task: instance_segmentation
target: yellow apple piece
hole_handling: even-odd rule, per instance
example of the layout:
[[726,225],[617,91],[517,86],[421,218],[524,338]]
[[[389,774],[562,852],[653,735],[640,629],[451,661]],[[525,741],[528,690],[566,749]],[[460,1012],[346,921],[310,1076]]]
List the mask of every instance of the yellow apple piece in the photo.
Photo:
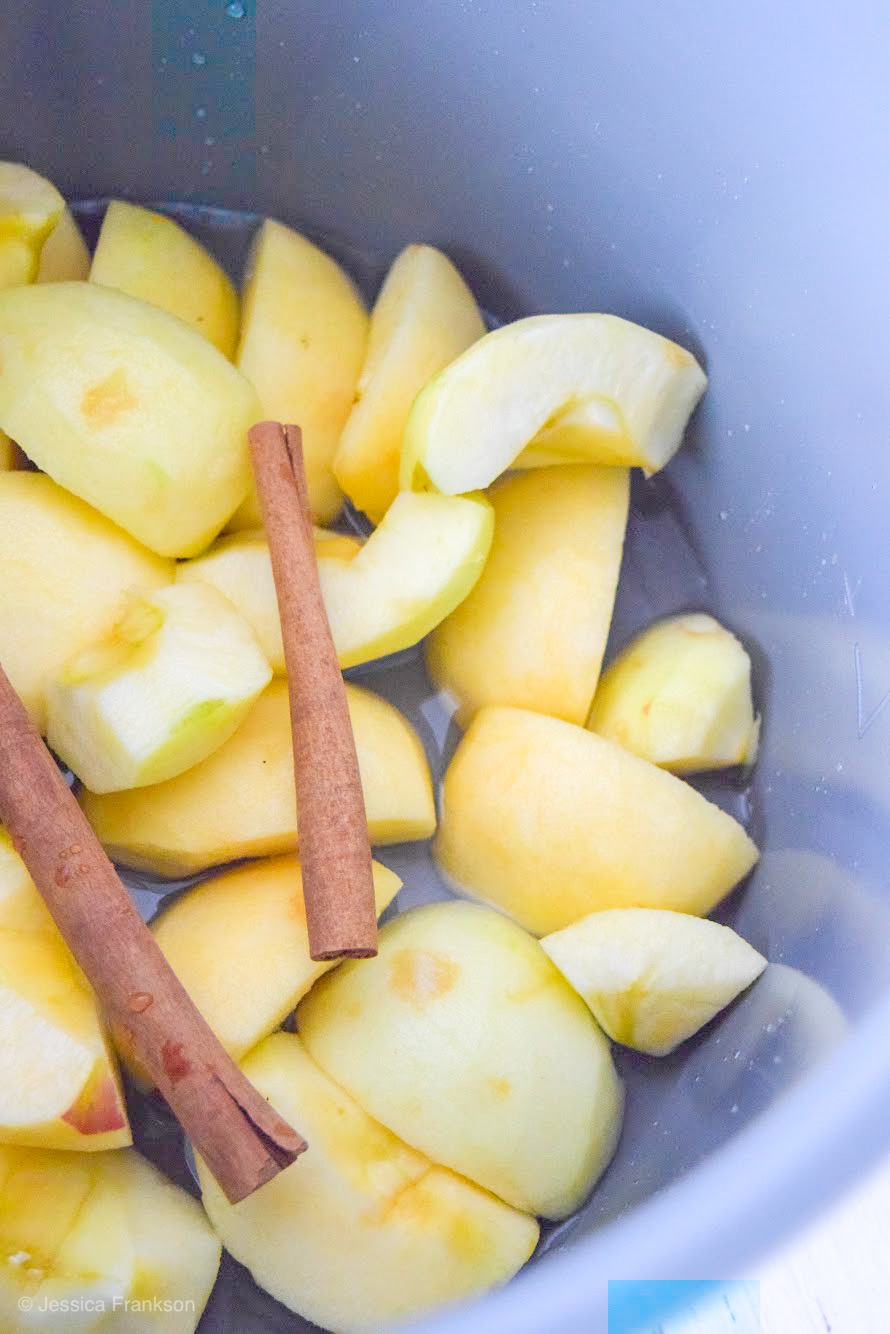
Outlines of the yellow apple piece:
[[36,1330],[124,1330],[148,1334],[193,1334],[217,1277],[222,1249],[199,1204],[132,1149],[89,1156],[36,1149],[0,1146],[0,1325],[6,1334],[29,1334]]
[[106,793],[156,784],[178,776],[212,754],[233,735],[271,679],[272,672],[252,630],[227,598],[205,583],[185,583],[150,592],[132,589],[127,594],[123,613],[106,636],[77,653],[51,681],[47,691],[47,738],[51,747],[93,793]]
[[12,470],[16,468],[17,464],[16,448],[13,442],[4,432],[0,431],[0,472]]
[[[368,337],[368,314],[354,285],[341,266],[301,234],[270,218],[262,226],[252,248],[243,293],[242,318],[237,364],[258,391],[264,417],[300,425],[310,501],[314,515],[323,522],[335,516],[343,496],[331,470],[337,442],[352,407]],[[261,525],[261,513],[254,488],[232,522],[233,528],[255,528]]]
[[[273,680],[234,736],[208,759],[169,782],[129,792],[98,795],[85,791],[81,798],[84,812],[111,856],[124,865],[166,876],[186,875],[242,858],[295,852],[298,841],[289,701],[285,680]],[[378,845],[430,838],[435,829],[436,819],[430,771],[420,740],[408,721],[390,703],[368,691],[348,683],[347,696],[355,736],[371,842]]]
[[604,1035],[533,937],[504,916],[481,906],[451,901],[414,909],[397,917],[380,931],[378,956],[364,970],[347,963],[320,981],[298,1009],[298,1031],[312,1059],[371,1115],[418,1150],[529,1213],[562,1219],[579,1206],[612,1158],[622,1124],[623,1094]]
[[256,1282],[297,1314],[337,1334],[378,1330],[480,1294],[512,1277],[530,1257],[539,1237],[536,1221],[416,1152],[379,1124],[311,1060],[296,1034],[278,1033],[267,1039],[241,1063],[246,1075],[282,1116],[297,1119],[311,1146],[302,1159],[241,1203],[231,1206],[199,1158],[198,1169],[205,1209],[225,1248],[251,1272]]
[[541,940],[541,946],[588,1005],[597,1021],[615,1042],[655,1056],[667,1055],[711,1020],[757,978],[766,967],[766,959],[732,929],[712,921],[682,913],[659,909],[631,908],[596,912]]
[[117,199],[109,204],[102,224],[89,275],[90,281],[122,291],[178,316],[216,346],[229,359],[234,355],[238,331],[239,306],[237,294],[229,278],[209,252],[172,218]]
[[[542,315],[519,320],[484,336],[426,386],[413,404],[403,443],[401,483],[404,488],[430,486],[446,494],[458,494],[486,486],[513,464],[582,462],[643,467],[649,474],[662,468],[679,447],[686,424],[706,385],[705,375],[691,353],[658,334],[611,314]],[[536,457],[518,458],[547,427],[546,448]],[[560,442],[555,437],[562,413],[571,415],[572,424]]]
[[454,265],[442,252],[431,246],[414,244],[406,247],[392,264],[372,311],[367,351],[356,390],[356,400],[340,438],[333,464],[336,478],[356,507],[378,524],[398,492],[402,437],[413,401],[425,384],[485,333],[485,326],[473,295]]
[[[153,932],[169,963],[220,1041],[237,1060],[282,1023],[316,979],[335,965],[330,961],[313,961],[310,957],[299,860],[294,855],[261,860],[210,878],[180,897],[151,923]],[[397,876],[375,861],[373,871],[378,915],[386,909],[402,885]],[[2,864],[0,860],[0,890],[2,894]]]
[[465,600],[433,632],[426,646],[427,663],[432,679],[456,701],[458,721],[465,727],[479,708],[487,704],[505,704],[528,708],[578,723],[585,722],[594,693],[609,632],[620,567],[628,511],[629,475],[627,470],[575,464],[516,474],[497,484],[489,494],[494,511],[494,540],[483,574]]
[[36,279],[37,283],[72,281],[83,281],[88,278],[91,265],[91,256],[76,220],[70,210],[66,208],[61,215],[55,227],[42,247]]
[[483,495],[453,497],[407,492],[398,495],[383,520],[352,560],[318,553],[319,578],[339,661],[344,669],[415,645],[461,603],[479,579],[489,553],[493,534],[493,511]]
[[755,719],[751,691],[751,662],[745,649],[735,636],[709,615],[694,613],[668,618],[648,628],[628,644],[604,672],[594,700],[588,723],[590,729],[657,765],[679,774],[753,763],[757,753],[759,722]]
[[[181,582],[199,581],[212,585],[228,598],[251,626],[275,674],[284,674],[285,666],[280,617],[267,540],[262,530],[246,530],[221,536],[204,555],[178,564],[177,579]],[[361,543],[351,535],[315,528],[316,553],[342,560],[351,560],[361,548]]]
[[2,161],[0,165],[0,288],[31,283],[37,278],[42,248],[65,212],[65,200],[54,185],[29,168],[16,162]]
[[108,630],[122,609],[124,590],[133,585],[156,589],[172,581],[174,564],[151,553],[93,509],[65,491],[44,475],[22,471],[0,473],[0,662],[39,728],[45,730],[45,698],[48,681],[74,653]]
[[0,424],[38,467],[161,555],[180,557],[198,554],[212,541],[247,493],[250,477],[246,432],[261,414],[253,386],[210,343],[168,312],[95,283],[67,282],[12,288],[0,292]]
[[52,918],[13,844],[8,832],[0,825],[0,930],[54,932],[56,928]]
[[453,757],[443,784],[441,824],[434,851],[440,868],[454,887],[504,910],[537,936],[557,931],[595,910],[622,907],[660,907],[704,916],[751,870],[759,855],[756,847],[740,824],[682,780],[581,727],[524,710],[491,705],[479,711]]

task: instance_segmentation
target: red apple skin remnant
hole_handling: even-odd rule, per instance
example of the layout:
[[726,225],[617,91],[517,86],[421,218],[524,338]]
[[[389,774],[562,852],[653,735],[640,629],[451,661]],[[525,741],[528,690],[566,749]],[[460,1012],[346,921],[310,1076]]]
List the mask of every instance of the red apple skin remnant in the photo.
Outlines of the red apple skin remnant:
[[86,1088],[77,1101],[62,1115],[62,1120],[84,1135],[105,1133],[123,1128],[125,1124],[115,1082],[110,1075],[105,1075],[97,1086],[92,1086],[92,1080],[87,1084]]
[[183,1055],[183,1044],[167,1041],[163,1044],[161,1053],[164,1072],[174,1083],[185,1076],[191,1071],[191,1064]]

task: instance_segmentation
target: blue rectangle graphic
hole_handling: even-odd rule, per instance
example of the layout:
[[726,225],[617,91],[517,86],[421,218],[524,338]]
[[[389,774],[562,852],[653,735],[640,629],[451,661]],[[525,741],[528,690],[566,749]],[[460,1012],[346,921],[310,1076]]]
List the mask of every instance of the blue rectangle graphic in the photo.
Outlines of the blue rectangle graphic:
[[707,1314],[709,1322],[705,1327],[717,1334],[725,1330],[737,1334],[760,1334],[760,1283],[753,1280],[617,1280],[608,1283],[608,1334],[667,1334],[681,1334],[685,1327],[684,1317]]

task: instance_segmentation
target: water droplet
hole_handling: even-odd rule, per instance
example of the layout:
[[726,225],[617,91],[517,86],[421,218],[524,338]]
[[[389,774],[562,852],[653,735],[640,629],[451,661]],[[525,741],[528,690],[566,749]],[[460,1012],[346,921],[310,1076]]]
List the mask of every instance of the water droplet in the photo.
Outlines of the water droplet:
[[196,108],[194,113],[196,117],[201,120],[206,119],[208,112],[206,106],[200,106]]
[[216,142],[215,138],[211,136],[207,136],[204,141],[205,145],[209,147],[215,146]]
[[191,63],[193,67],[200,68],[206,65],[207,59],[206,54],[196,51],[191,54]]
[[245,17],[246,11],[244,4],[240,3],[240,0],[231,0],[233,1],[225,6],[225,14],[232,19],[239,20]]
[[128,1008],[135,1013],[144,1013],[153,1003],[153,996],[149,993],[134,993],[128,999]]
[[204,160],[200,165],[200,172],[202,176],[208,176],[212,168],[212,163],[208,160]]

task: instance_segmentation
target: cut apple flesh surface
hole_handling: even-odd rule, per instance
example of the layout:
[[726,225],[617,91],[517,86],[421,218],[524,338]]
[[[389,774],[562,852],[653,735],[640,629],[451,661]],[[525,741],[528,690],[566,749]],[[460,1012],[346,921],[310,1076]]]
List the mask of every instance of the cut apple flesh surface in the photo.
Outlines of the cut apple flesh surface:
[[[517,459],[530,444],[532,462],[585,462],[639,466],[652,473],[662,467],[678,448],[686,423],[706,385],[706,377],[692,354],[664,337],[616,316],[601,314],[534,316],[497,329],[476,343],[425,387],[414,403],[403,442],[401,485],[406,487],[430,485],[446,494],[459,494],[487,486]],[[559,420],[569,436],[565,446],[558,445]],[[543,431],[543,445],[539,451],[534,442]]]

